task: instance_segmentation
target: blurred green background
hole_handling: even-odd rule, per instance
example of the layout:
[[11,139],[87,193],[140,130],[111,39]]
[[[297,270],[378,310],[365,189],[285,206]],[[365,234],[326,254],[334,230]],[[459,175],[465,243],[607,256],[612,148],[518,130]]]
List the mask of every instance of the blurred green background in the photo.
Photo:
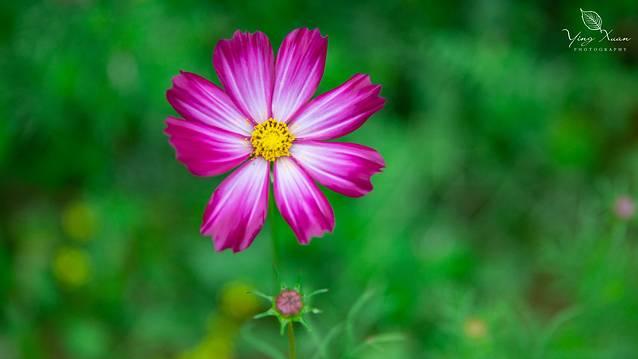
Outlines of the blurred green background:
[[[297,329],[300,358],[629,358],[638,356],[638,227],[634,218],[620,218],[613,206],[620,196],[638,196],[638,4],[632,0],[599,2],[415,1],[217,1],[129,1],[49,0],[0,3],[0,358],[281,358],[286,344],[274,319],[249,320],[252,314],[264,310],[268,303],[248,293],[253,288],[273,294],[271,233],[278,233],[282,256],[281,278],[290,285],[300,280],[307,289],[330,288],[312,304],[325,312],[311,318],[312,332]],[[210,60],[215,43],[238,29],[266,31],[276,49],[286,33],[300,26],[317,27],[329,38],[328,60],[319,92],[327,91],[357,72],[369,73],[388,101],[384,109],[346,139],[377,148],[387,160],[387,170],[373,178],[375,190],[360,200],[327,193],[336,212],[335,233],[300,247],[279,215],[270,219],[252,246],[242,254],[214,253],[209,239],[198,234],[203,209],[220,178],[196,178],[177,162],[163,132],[165,117],[175,114],[164,95],[180,68],[217,81]],[[614,34],[636,36],[622,53],[573,53],[561,28],[583,29],[579,8],[597,11]]]

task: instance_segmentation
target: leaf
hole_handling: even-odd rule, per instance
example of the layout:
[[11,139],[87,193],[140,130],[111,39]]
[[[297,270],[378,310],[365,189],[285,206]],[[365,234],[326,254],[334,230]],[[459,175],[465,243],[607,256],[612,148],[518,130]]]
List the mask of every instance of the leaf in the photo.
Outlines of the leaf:
[[595,31],[600,31],[602,28],[602,20],[600,16],[594,11],[585,11],[581,9],[580,8],[582,21],[588,29]]
[[[328,356],[330,345],[333,339],[337,337],[343,330],[343,325],[341,322],[331,329],[323,340],[323,341],[319,343],[317,347],[317,351],[312,359],[327,358]],[[318,336],[316,339],[319,340]]]
[[383,349],[382,344],[391,343],[402,341],[406,340],[405,336],[400,333],[386,333],[377,335],[367,338],[364,342],[354,349],[353,354],[356,358],[359,353],[368,348],[372,348],[382,353]]
[[285,359],[285,356],[276,348],[266,341],[260,339],[252,334],[252,325],[246,325],[241,331],[241,338],[247,343],[255,349],[270,358],[277,359]]
[[346,332],[348,340],[349,345],[352,345],[354,342],[354,321],[359,312],[363,309],[365,304],[372,298],[375,293],[374,289],[367,289],[357,300],[352,306],[346,317]]
[[577,307],[573,307],[565,310],[557,314],[554,319],[552,319],[544,333],[540,337],[538,345],[538,353],[537,357],[541,358],[544,357],[544,353],[550,341],[560,327],[571,320],[572,320],[583,312],[582,308]]

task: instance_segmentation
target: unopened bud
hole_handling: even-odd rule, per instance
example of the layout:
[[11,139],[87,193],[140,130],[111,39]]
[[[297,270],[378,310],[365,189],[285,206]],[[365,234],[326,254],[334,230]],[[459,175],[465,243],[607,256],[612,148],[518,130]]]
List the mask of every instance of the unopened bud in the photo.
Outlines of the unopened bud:
[[301,294],[295,290],[290,289],[284,290],[276,297],[275,303],[276,310],[285,317],[289,317],[294,316],[301,313],[303,306],[303,302]]
[[295,322],[300,323],[308,328],[303,316],[308,313],[317,314],[321,311],[308,305],[308,300],[315,295],[327,292],[327,289],[323,289],[307,294],[303,293],[299,284],[292,289],[282,285],[279,293],[275,298],[259,292],[255,292],[255,294],[271,302],[271,307],[266,311],[255,316],[256,319],[268,316],[275,316],[279,321],[282,335],[285,327],[290,323]]

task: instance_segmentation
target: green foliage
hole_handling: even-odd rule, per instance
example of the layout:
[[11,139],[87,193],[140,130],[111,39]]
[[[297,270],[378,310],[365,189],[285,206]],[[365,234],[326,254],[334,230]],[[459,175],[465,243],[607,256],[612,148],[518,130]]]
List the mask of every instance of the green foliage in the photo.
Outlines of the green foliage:
[[[635,38],[622,53],[574,53],[559,29],[583,27],[579,4],[559,3],[374,1],[362,2],[130,1],[54,0],[46,1],[1,2],[0,13],[0,358],[190,358],[203,357],[230,358],[281,357],[286,345],[273,321],[248,321],[263,308],[240,287],[271,293],[271,233],[277,233],[281,272],[314,288],[331,289],[315,301],[324,313],[311,319],[312,332],[297,331],[299,358],[630,358],[638,352],[638,228],[634,219],[622,220],[615,217],[612,206],[617,195],[638,196],[638,101],[638,31],[634,1],[610,1],[596,5],[605,26]],[[376,147],[383,155],[388,167],[373,179],[375,191],[357,200],[326,192],[336,213],[336,232],[302,247],[278,214],[273,215],[250,249],[239,254],[214,252],[209,239],[198,235],[202,210],[220,178],[201,179],[191,176],[178,162],[163,133],[165,117],[174,114],[164,95],[180,68],[217,81],[210,63],[214,44],[237,29],[266,31],[276,47],[288,31],[299,26],[319,27],[329,38],[328,60],[319,93],[332,88],[357,72],[367,73],[382,86],[388,106],[345,140]]]

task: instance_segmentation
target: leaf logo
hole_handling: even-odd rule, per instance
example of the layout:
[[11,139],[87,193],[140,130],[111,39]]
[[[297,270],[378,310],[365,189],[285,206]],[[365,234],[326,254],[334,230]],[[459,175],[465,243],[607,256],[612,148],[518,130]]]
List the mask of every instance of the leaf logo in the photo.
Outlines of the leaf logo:
[[602,29],[602,20],[600,16],[594,11],[585,11],[581,9],[580,8],[581,13],[581,17],[584,24],[588,29],[595,31],[601,31]]

